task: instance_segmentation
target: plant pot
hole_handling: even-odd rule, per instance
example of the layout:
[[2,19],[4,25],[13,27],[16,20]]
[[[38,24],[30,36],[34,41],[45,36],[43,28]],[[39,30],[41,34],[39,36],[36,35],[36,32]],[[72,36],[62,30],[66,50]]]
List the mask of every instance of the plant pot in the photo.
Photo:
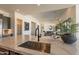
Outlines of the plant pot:
[[61,37],[64,42],[64,43],[71,44],[75,43],[77,39],[76,40],[76,35],[69,33],[65,33],[67,34],[61,35]]

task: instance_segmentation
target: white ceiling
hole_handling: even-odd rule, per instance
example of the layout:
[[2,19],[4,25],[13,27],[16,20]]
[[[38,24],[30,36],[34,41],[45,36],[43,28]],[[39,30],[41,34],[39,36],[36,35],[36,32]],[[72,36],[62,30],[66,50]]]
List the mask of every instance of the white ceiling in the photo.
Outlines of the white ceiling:
[[36,14],[41,12],[52,11],[66,8],[73,6],[72,4],[63,4],[65,5],[61,4],[42,4],[39,6],[35,4],[0,4],[0,8],[5,9],[8,11],[14,11],[18,9],[19,9],[19,11],[25,14]]
[[58,20],[59,18],[60,17],[64,14],[67,9],[66,7],[65,9],[63,9],[52,11],[44,12],[34,15],[33,16],[38,19],[42,22],[45,21],[50,22],[54,22],[54,20]]
[[[67,8],[74,6],[75,5],[69,4],[42,4],[39,6],[35,4],[0,4],[0,9],[2,9],[8,11],[8,12],[17,11],[23,14],[28,15],[29,14],[40,20],[44,22],[46,21],[47,22],[52,22],[52,19],[53,20],[57,18],[59,16],[61,16],[66,9]],[[54,23],[54,20],[53,22]],[[56,21],[55,20],[55,22],[56,22]]]

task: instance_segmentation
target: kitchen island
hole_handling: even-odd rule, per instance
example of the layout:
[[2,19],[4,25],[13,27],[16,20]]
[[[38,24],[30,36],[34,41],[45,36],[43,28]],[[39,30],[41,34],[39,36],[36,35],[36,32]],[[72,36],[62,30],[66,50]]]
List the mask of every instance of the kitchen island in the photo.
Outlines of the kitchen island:
[[49,53],[42,52],[35,50],[30,49],[21,47],[17,45],[16,44],[15,40],[10,39],[6,39],[6,40],[0,42],[0,48],[4,50],[4,54],[6,51],[8,55],[48,55]]

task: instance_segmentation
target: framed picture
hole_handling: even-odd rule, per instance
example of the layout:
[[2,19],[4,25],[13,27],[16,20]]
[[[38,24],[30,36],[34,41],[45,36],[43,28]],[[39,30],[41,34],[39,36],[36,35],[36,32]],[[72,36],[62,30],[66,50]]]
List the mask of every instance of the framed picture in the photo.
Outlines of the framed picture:
[[24,27],[25,25],[24,29],[25,27],[25,31],[28,30],[29,30],[29,23],[28,22],[24,22]]

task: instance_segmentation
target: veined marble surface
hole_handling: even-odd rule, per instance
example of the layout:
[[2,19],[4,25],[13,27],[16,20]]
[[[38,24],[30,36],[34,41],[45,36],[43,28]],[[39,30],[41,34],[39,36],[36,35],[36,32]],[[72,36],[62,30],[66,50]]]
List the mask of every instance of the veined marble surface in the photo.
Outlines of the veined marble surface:
[[[79,41],[77,40],[78,41],[73,44],[66,44],[60,39],[62,38],[54,39],[53,38],[49,36],[45,36],[45,37],[40,38],[40,42],[49,43],[51,44],[51,53],[50,54],[42,52],[36,51],[37,50],[33,50],[26,48],[18,47],[16,44],[16,40],[11,37],[8,37],[4,39],[1,41],[0,42],[0,48],[2,46],[3,47],[14,51],[18,52],[22,54],[29,55],[27,54],[40,55],[47,55],[45,54],[50,55],[75,55],[79,54]],[[35,40],[33,38],[33,42],[34,41],[37,41],[36,37]]]

